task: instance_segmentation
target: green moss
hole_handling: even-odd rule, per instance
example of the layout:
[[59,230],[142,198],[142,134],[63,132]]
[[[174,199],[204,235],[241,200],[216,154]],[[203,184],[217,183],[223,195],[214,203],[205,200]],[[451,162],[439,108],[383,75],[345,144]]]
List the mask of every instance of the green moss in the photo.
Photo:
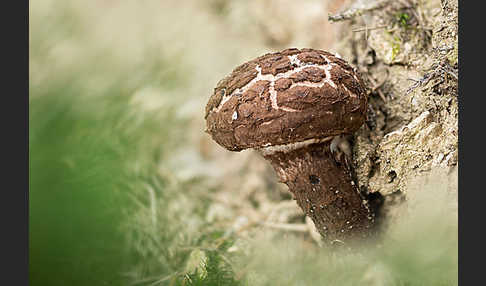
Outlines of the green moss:
[[400,53],[401,45],[401,40],[398,36],[394,36],[393,39],[392,44],[391,42],[392,50],[391,61],[395,60],[396,56]]
[[396,19],[398,23],[400,26],[401,27],[406,29],[409,28],[410,24],[409,25],[410,16],[409,14],[405,12],[401,12],[396,15]]

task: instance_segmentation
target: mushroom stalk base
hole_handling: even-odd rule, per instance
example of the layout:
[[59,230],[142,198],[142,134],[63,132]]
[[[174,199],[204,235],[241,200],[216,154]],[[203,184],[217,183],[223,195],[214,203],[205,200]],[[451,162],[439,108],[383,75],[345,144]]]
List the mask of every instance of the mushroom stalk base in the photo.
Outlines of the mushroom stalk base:
[[330,150],[330,142],[313,144],[288,152],[276,152],[272,154],[265,154],[264,157],[269,160],[276,171],[280,181],[286,184],[304,213],[312,219],[318,231],[328,242],[345,242],[355,238],[365,238],[369,236],[374,220],[374,215],[367,202],[362,196],[356,184],[353,180],[345,156],[334,156]]

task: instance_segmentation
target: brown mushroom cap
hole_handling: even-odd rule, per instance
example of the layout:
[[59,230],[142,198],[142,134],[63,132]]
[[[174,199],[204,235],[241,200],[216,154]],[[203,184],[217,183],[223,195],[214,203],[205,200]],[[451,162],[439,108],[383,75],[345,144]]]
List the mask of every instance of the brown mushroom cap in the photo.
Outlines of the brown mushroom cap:
[[367,97],[362,80],[357,72],[343,60],[327,52],[313,49],[287,49],[280,52],[267,54],[239,66],[233,72],[218,83],[206,107],[207,131],[217,143],[230,150],[237,151],[249,148],[258,148],[299,142],[311,139],[318,139],[355,132],[364,122],[366,115]]

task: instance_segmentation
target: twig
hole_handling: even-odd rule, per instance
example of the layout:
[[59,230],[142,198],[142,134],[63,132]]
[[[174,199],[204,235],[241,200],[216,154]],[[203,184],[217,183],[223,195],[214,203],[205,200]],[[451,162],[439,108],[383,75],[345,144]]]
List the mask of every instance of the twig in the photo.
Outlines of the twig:
[[406,94],[407,95],[417,88],[421,86],[423,86],[427,85],[429,81],[436,77],[441,76],[445,73],[449,74],[450,75],[456,80],[458,80],[458,76],[455,72],[451,67],[447,59],[445,59],[440,62],[436,68],[431,71],[427,73],[421,78],[417,80],[413,79],[408,79],[415,82],[414,83],[414,84],[407,89]]
[[328,16],[328,20],[332,22],[336,22],[341,21],[353,19],[354,17],[362,15],[366,12],[369,12],[374,10],[383,8],[388,4],[389,0],[380,1],[375,1],[362,8],[352,8],[345,11],[341,13],[334,15],[330,15]]
[[382,25],[384,26],[370,27],[372,28],[365,27],[354,29],[351,31],[356,32],[369,31],[374,30],[386,28],[389,26],[387,25]]
[[433,73],[426,73],[423,77],[417,80],[413,79],[407,79],[414,82],[414,84],[409,87],[406,92],[406,95],[410,94],[412,91],[421,86],[423,86],[427,84],[430,80],[432,77]]

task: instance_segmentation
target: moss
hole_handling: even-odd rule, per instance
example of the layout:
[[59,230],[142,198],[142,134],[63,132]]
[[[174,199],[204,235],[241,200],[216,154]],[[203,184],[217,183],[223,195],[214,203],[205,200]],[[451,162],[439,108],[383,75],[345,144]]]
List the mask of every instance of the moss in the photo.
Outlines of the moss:
[[394,36],[391,45],[392,49],[391,56],[391,61],[395,60],[396,56],[400,53],[401,48],[401,40],[398,36]]
[[396,19],[400,27],[405,28],[405,29],[409,28],[410,24],[409,25],[410,16],[409,14],[405,12],[401,12],[396,15]]

